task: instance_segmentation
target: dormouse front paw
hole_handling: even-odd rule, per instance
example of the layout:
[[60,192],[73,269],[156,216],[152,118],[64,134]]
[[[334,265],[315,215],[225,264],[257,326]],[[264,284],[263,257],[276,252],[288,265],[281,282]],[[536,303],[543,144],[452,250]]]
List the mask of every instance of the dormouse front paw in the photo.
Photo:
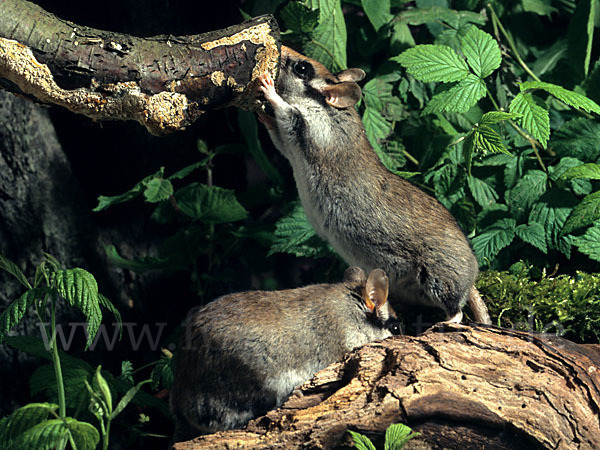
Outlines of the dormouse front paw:
[[260,89],[263,93],[266,100],[271,104],[274,109],[285,106],[285,102],[278,94],[275,89],[275,85],[274,81],[268,73],[260,75],[259,80],[261,84]]

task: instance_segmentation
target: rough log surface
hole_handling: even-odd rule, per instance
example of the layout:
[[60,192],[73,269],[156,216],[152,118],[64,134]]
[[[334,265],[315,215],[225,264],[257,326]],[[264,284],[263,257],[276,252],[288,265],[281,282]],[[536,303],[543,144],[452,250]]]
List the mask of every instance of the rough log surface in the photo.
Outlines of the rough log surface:
[[277,74],[279,51],[279,28],[273,16],[263,16],[225,29],[199,35],[181,36],[158,36],[142,38],[85,27],[58,18],[35,5],[23,0],[3,0],[0,4],[0,87],[25,94],[41,102],[56,104],[98,120],[137,120],[153,134],[162,134],[186,127],[207,110],[228,105],[251,109],[256,106],[253,81],[260,73],[269,72],[274,78]]
[[403,422],[423,434],[407,443],[406,449],[470,449],[475,448],[498,449],[600,449],[600,346],[578,345],[560,338],[544,335],[536,335],[488,326],[444,325],[436,326],[418,337],[400,336],[366,346],[351,353],[341,362],[326,368],[298,389],[282,407],[252,421],[245,429],[218,433],[175,445],[175,449],[214,449],[251,448],[255,449],[334,448],[352,447],[347,429],[361,431],[380,443],[385,429],[392,423]]

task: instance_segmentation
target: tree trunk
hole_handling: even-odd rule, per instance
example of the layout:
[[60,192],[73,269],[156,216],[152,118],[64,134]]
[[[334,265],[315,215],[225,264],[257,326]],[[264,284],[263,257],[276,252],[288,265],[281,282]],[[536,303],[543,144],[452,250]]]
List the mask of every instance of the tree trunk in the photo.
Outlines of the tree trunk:
[[254,449],[329,448],[352,447],[348,429],[359,431],[371,437],[380,449],[385,430],[390,424],[403,422],[422,434],[405,445],[407,449],[536,449],[600,449],[600,346],[578,345],[561,338],[492,327],[439,324],[418,337],[401,336],[368,345],[349,354],[344,360],[325,369],[298,389],[282,407],[254,420],[243,430],[233,430],[200,437],[192,441],[175,444],[174,449],[201,449],[250,448]]
[[60,105],[72,111],[99,120],[137,120],[153,134],[162,134],[184,128],[195,121],[204,111],[229,105],[251,110],[256,107],[253,79],[268,71],[274,78],[277,74],[279,51],[279,29],[273,16],[263,16],[225,29],[199,35],[181,36],[158,36],[142,38],[85,27],[59,19],[38,6],[23,0],[3,0],[0,4],[0,87],[25,94],[42,102]]

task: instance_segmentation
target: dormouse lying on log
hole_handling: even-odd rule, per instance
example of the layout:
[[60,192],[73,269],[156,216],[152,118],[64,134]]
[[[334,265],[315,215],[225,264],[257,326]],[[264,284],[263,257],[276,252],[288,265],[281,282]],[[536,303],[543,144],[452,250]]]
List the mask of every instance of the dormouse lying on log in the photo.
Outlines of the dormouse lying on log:
[[174,442],[186,440],[201,434],[243,426],[251,419],[281,405],[294,389],[320,370],[340,359],[349,351],[372,341],[383,339],[399,332],[399,325],[394,312],[387,301],[389,279],[381,269],[374,269],[367,278],[359,267],[351,267],[346,270],[343,283],[314,285],[291,290],[242,292],[223,296],[188,316],[175,360],[175,376],[170,395],[170,408],[175,421]]
[[364,127],[354,106],[361,96],[361,90],[357,83],[366,75],[361,69],[348,69],[334,75],[321,64],[286,47],[282,47],[280,71],[276,84],[268,74],[260,76],[260,87],[274,114],[259,112],[259,119],[265,124],[275,145],[291,164],[300,198],[310,222],[320,236],[329,242],[346,262],[369,270],[381,266],[390,277],[391,299],[394,303],[434,305],[444,310],[448,321],[458,322],[462,321],[462,308],[468,299],[476,321],[491,323],[486,307],[473,284],[478,274],[478,263],[466,237],[448,210],[436,200],[402,178],[388,171],[382,164],[367,139]]

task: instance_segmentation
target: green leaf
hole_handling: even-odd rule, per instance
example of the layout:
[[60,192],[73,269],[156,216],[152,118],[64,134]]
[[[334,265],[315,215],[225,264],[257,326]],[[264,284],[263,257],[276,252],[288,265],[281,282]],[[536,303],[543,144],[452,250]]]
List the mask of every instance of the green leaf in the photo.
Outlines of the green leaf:
[[487,33],[474,26],[471,26],[461,41],[461,47],[469,65],[477,77],[483,78],[487,77],[500,66],[502,60],[500,50],[496,41]]
[[311,35],[312,39],[306,47],[307,56],[313,58],[322,63],[331,70],[336,72],[347,68],[346,57],[346,49],[347,35],[346,26],[340,0],[309,0],[309,4],[312,10],[319,9],[319,24],[313,31]]
[[579,202],[570,192],[554,187],[541,197],[539,201],[534,204],[529,216],[529,223],[539,223],[544,228],[546,235],[546,240],[549,249],[554,249],[560,251],[568,257],[570,256],[570,252],[573,239],[571,236],[565,236],[561,234],[564,225],[567,218],[573,209]]
[[496,124],[506,120],[510,120],[519,118],[522,116],[519,114],[500,111],[491,111],[483,115],[479,121],[479,125],[487,125],[487,126]]
[[75,307],[83,313],[88,323],[87,333],[86,350],[93,341],[99,328],[102,318],[102,313],[99,304],[97,283],[92,274],[81,268],[59,270],[54,273],[52,281],[54,287],[57,291],[70,305]]
[[192,219],[215,224],[231,222],[242,220],[246,218],[248,213],[238,202],[233,191],[214,186],[209,186],[198,183],[191,183],[175,193],[176,202],[181,212]]
[[72,437],[78,450],[95,450],[100,440],[100,436],[98,430],[92,425],[86,422],[81,422],[68,417],[66,419],[66,425],[71,434]]
[[544,16],[548,16],[557,11],[558,10],[542,0],[522,0],[523,10],[527,12],[532,12],[536,14]]
[[545,91],[552,95],[566,104],[572,107],[581,109],[587,112],[595,112],[596,114],[600,114],[600,106],[592,100],[583,95],[573,91],[571,91],[560,86],[545,82],[534,81],[520,82],[520,90],[523,92],[530,90],[540,89]]
[[514,219],[503,219],[496,222],[472,239],[472,245],[480,265],[487,265],[488,261],[493,259],[500,251],[511,243],[514,239],[516,222]]
[[369,20],[377,32],[384,25],[390,21],[393,17],[390,13],[390,0],[361,0],[362,7]]
[[426,44],[428,45],[421,45],[408,49],[399,55],[390,59],[399,63],[406,68],[409,73],[417,79],[424,82],[454,82],[463,80],[469,76],[469,71],[466,63],[453,49],[447,46]]
[[269,251],[267,257],[279,252],[293,254],[299,257],[303,256],[316,257],[324,255],[328,253],[325,243],[317,237],[315,230],[309,222],[301,203],[297,202],[290,213],[283,217],[276,223],[275,238],[274,242]]
[[362,434],[351,430],[347,430],[351,435],[357,450],[376,450],[376,449],[372,442],[369,438]]
[[0,254],[0,269],[4,270],[14,276],[22,285],[28,289],[31,289],[32,287],[28,281],[23,273],[18,266],[7,258]]
[[547,174],[540,170],[530,170],[521,178],[517,182],[515,186],[506,192],[506,199],[511,211],[516,218],[521,217],[528,212],[532,205],[546,192],[548,180]]
[[411,439],[420,435],[420,433],[413,433],[411,428],[403,424],[399,423],[397,424],[393,424],[388,427],[385,434],[385,439],[384,450],[401,450],[407,442]]
[[465,144],[464,150],[472,153],[470,154],[466,154],[466,160],[470,162],[471,155],[475,152],[481,152],[485,154],[489,152],[494,153],[503,153],[507,155],[511,155],[504,145],[501,136],[492,128],[486,125],[480,125],[474,127],[467,137]]
[[317,10],[312,10],[300,2],[298,1],[293,1],[286,4],[281,10],[280,15],[283,21],[285,27],[297,33],[307,33],[313,30],[318,25],[319,11]]
[[389,136],[392,130],[392,125],[390,121],[383,117],[383,115],[374,108],[367,106],[364,111],[362,119],[365,129],[366,136],[373,147],[379,147],[379,140],[384,139]]
[[549,113],[543,102],[530,94],[521,92],[513,99],[509,107],[510,112],[520,114],[522,116],[520,120],[522,126],[528,130],[534,138],[538,140],[544,147],[546,147],[550,132]]
[[568,28],[568,57],[576,71],[583,77],[587,77],[589,69],[594,33],[595,11],[595,0],[578,0]]
[[0,343],[3,341],[6,334],[18,324],[25,315],[31,306],[35,304],[35,302],[42,299],[51,293],[50,289],[43,287],[39,288],[34,288],[27,291],[14,301],[4,310],[0,316]]
[[[87,365],[79,361],[71,359],[65,359],[61,357],[61,368],[63,379],[69,381],[64,383],[66,404],[69,408],[76,409],[82,405],[87,404],[88,398],[87,390],[85,384],[89,379],[93,373]],[[53,364],[44,364],[36,369],[29,379],[29,388],[32,396],[39,396],[41,395],[54,401],[58,401],[58,394],[55,370]]]
[[155,178],[164,178],[164,167],[161,167],[156,173],[146,177],[125,193],[114,196],[98,196],[98,205],[92,211],[97,212],[102,211],[110,206],[125,202],[137,197],[145,190],[146,184]]
[[124,409],[132,400],[144,384],[150,383],[153,380],[144,380],[128,390],[123,397],[122,397],[114,410],[111,415],[111,419],[113,419],[124,410]]
[[46,420],[50,413],[58,410],[58,405],[50,403],[30,403],[18,409],[11,414],[5,417],[0,420],[0,448],[5,449],[13,448],[12,441],[36,425]]
[[554,150],[561,156],[571,156],[576,158],[585,162],[595,162],[600,155],[600,123],[591,119],[581,118],[577,118],[567,122],[559,129],[553,133],[551,143]]
[[183,179],[196,170],[203,167],[203,162],[198,162],[193,164],[192,164],[185,167],[176,172],[168,177],[167,176],[167,180]]
[[484,208],[496,202],[498,195],[492,187],[484,181],[476,177],[469,175],[467,178],[468,185],[473,197],[478,204]]
[[153,369],[151,374],[152,384],[152,389],[155,390],[161,385],[166,388],[170,388],[173,382],[174,376],[173,365],[173,360],[172,356],[168,357],[163,355],[159,360]]
[[429,7],[405,9],[395,18],[402,23],[406,23],[415,26],[419,25],[442,22],[454,29],[459,29],[470,23],[474,23],[480,25],[485,25],[487,19],[481,14],[469,11],[458,11],[452,10],[445,6],[433,5]]
[[145,257],[133,260],[127,259],[121,256],[114,245],[108,243],[104,248],[107,255],[111,263],[123,268],[136,272],[141,273],[152,270],[173,268],[173,264],[169,259],[165,258]]
[[582,236],[574,237],[574,243],[577,247],[580,252],[597,261],[600,261],[600,224],[596,223],[593,227],[590,227]]
[[424,115],[427,114],[442,112],[466,112],[478,102],[482,98],[486,95],[486,87],[482,80],[470,73],[466,78],[456,85],[451,88],[432,97],[423,112]]
[[593,192],[595,193],[590,194],[583,198],[580,204],[575,207],[568,217],[562,230],[562,234],[568,234],[577,229],[590,225],[600,218],[600,191]]
[[158,178],[153,178],[145,183],[146,188],[144,191],[144,195],[145,199],[149,202],[154,203],[160,202],[168,199],[173,193],[173,187],[170,181],[166,179]]
[[280,188],[284,187],[284,182],[282,176],[268,158],[263,150],[258,137],[258,129],[255,114],[248,111],[242,111],[241,108],[238,112],[238,126],[244,137],[249,151],[253,158],[265,174],[274,184]]
[[545,254],[546,254],[548,250],[546,241],[545,232],[544,228],[538,223],[534,223],[528,224],[522,224],[516,227],[515,231],[516,235],[524,241],[530,244],[540,250]]
[[113,314],[116,320],[116,322],[120,329],[120,335],[119,340],[122,336],[123,325],[122,327],[122,318],[120,313],[111,301],[102,294],[98,294],[99,305]]
[[564,172],[560,178],[568,180],[575,179],[589,179],[600,180],[600,165],[593,163],[588,163],[573,167]]
[[65,423],[66,420],[71,418],[59,419],[46,420],[31,427],[26,432],[22,433],[13,440],[12,444],[12,448],[21,450],[21,449],[50,450],[55,449],[68,435],[69,431]]

